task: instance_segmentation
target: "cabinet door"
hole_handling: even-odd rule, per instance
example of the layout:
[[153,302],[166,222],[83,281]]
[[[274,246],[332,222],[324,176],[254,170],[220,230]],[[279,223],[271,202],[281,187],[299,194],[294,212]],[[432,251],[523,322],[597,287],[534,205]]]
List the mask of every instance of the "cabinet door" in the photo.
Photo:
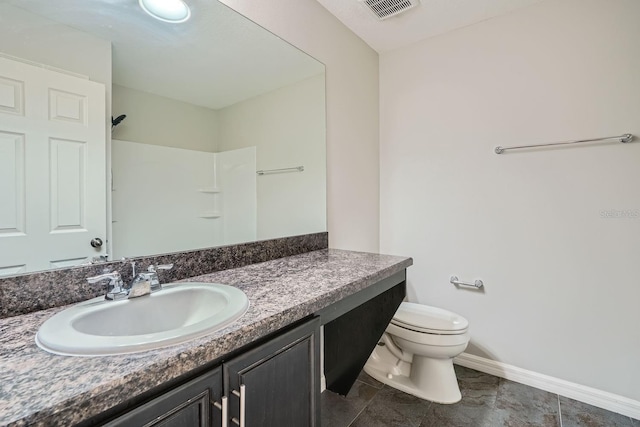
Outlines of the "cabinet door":
[[152,426],[157,427],[218,427],[222,425],[221,410],[213,404],[221,401],[222,391],[222,368],[220,367],[170,391],[119,417],[106,425],[110,427]]
[[[225,378],[225,393],[229,398],[230,426],[242,424],[246,427],[292,427],[319,426],[319,344],[318,339],[319,319],[315,318],[224,364]],[[244,411],[241,410],[241,400],[245,400]]]

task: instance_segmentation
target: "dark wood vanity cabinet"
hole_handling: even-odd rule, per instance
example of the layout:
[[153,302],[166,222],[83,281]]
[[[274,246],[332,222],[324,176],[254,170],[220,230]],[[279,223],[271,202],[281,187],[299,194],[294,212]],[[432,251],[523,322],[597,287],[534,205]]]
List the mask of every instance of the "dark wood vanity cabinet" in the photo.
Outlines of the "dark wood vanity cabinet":
[[[320,395],[319,372],[319,319],[315,318],[288,330],[182,385],[175,388],[124,414],[105,425],[115,427],[147,426],[168,427],[207,427],[211,426],[280,427],[287,426],[306,427],[320,427],[319,399]],[[227,419],[223,424],[223,409],[226,405]]]
[[[319,319],[316,318],[224,364],[225,390],[229,400],[229,413],[242,416],[246,427],[290,427],[320,426],[320,413],[318,409],[320,392],[319,353]],[[245,402],[245,411],[241,407],[242,398]]]
[[222,402],[223,386],[222,366],[217,368],[157,397],[145,404],[122,415],[105,425],[111,427],[132,427],[136,426],[155,427],[221,427],[221,409],[217,408],[215,402]]

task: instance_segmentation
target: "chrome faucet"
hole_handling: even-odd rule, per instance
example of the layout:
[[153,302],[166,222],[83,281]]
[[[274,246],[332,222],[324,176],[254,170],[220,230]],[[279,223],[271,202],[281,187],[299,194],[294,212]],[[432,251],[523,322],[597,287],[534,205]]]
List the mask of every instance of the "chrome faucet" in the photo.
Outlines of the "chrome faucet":
[[130,292],[125,288],[121,277],[118,271],[109,272],[107,268],[101,275],[90,277],[86,279],[88,283],[92,284],[96,284],[104,281],[109,280],[107,291],[105,295],[105,299],[110,300],[119,300],[127,298]]
[[140,273],[135,276],[130,285],[128,289],[128,298],[134,298],[151,294],[151,285],[152,281],[150,273]]
[[151,294],[152,288],[153,274],[146,272],[136,274],[136,262],[132,260],[131,264],[132,270],[132,276],[133,278],[131,283],[128,287],[128,298],[134,298]]
[[118,271],[110,272],[106,268],[101,275],[90,277],[86,279],[89,284],[96,284],[109,279],[109,282],[105,299],[110,300],[117,300],[140,297],[162,289],[157,272],[159,270],[168,270],[173,268],[173,264],[157,265],[159,266],[150,265],[147,272],[141,272],[136,274],[136,264],[134,260],[131,264],[133,279],[129,285],[125,285]]

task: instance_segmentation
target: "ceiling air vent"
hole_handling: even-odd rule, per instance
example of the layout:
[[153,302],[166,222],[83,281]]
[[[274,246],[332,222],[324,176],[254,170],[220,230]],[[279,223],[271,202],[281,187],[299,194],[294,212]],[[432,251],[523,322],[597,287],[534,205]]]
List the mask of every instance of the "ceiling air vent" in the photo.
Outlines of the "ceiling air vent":
[[419,0],[358,0],[362,3],[379,19],[383,20],[399,14],[408,10],[418,5]]

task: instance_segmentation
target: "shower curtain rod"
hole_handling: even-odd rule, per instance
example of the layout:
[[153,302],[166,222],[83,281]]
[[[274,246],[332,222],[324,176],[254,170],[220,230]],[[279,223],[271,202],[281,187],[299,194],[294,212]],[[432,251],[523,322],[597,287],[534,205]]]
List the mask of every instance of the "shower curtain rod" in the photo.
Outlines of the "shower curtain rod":
[[501,154],[506,151],[509,150],[551,146],[584,143],[602,141],[610,140],[615,139],[619,142],[623,143],[627,143],[633,140],[634,136],[628,133],[618,136],[604,137],[600,138],[579,140],[571,141],[560,142],[541,144],[527,145],[506,147],[498,146],[494,150],[496,154]]

